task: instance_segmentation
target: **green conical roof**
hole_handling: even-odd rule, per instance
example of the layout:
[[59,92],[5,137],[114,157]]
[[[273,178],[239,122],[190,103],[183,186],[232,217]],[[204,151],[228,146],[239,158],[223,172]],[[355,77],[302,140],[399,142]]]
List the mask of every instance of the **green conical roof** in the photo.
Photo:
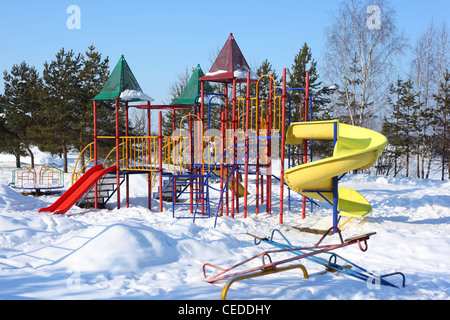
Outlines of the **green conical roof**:
[[122,92],[126,90],[132,90],[142,92],[142,90],[139,84],[135,78],[130,68],[123,55],[122,55],[101,91],[93,100],[112,100],[119,99]]
[[[197,66],[185,87],[178,98],[171,103],[173,105],[192,105],[196,102],[195,99],[201,92],[201,84],[198,80],[205,75],[204,74],[199,64]],[[214,93],[209,83],[205,81],[204,85],[204,89],[205,93]],[[197,100],[200,101],[200,99]]]

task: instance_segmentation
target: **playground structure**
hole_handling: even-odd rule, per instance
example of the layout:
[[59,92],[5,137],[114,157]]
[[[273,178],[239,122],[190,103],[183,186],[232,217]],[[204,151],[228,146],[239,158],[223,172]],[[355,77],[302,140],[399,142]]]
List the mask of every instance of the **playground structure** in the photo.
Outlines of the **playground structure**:
[[29,165],[12,171],[12,181],[10,185],[12,188],[26,192],[39,194],[42,192],[52,192],[64,188],[64,173],[62,170],[52,166],[43,165],[36,168]]
[[[231,33],[207,75],[198,67],[179,98],[170,105],[151,105],[152,98],[143,93],[124,57],[120,59],[100,93],[93,99],[94,129],[94,141],[83,150],[80,156],[88,159],[82,167],[77,159],[72,179],[72,186],[50,207],[40,209],[39,212],[66,213],[74,204],[79,204],[91,194],[91,200],[96,209],[116,195],[118,209],[121,204],[121,185],[125,182],[126,206],[129,206],[129,175],[134,174],[146,174],[148,186],[148,208],[152,210],[152,197],[159,201],[159,211],[163,211],[163,200],[169,200],[172,204],[173,217],[194,219],[214,217],[216,222],[218,217],[224,215],[234,217],[242,211],[244,219],[249,215],[249,183],[255,184],[255,215],[264,211],[272,215],[272,187],[279,185],[279,222],[283,223],[284,202],[287,197],[290,211],[291,198],[290,189],[302,195],[302,217],[305,218],[306,204],[317,205],[316,200],[329,202],[333,207],[333,227],[338,226],[340,216],[363,217],[371,211],[370,205],[364,197],[353,190],[338,187],[339,179],[348,171],[370,167],[382,152],[386,141],[382,135],[370,130],[342,124],[337,121],[312,121],[312,98],[309,91],[309,74],[305,75],[305,87],[286,88],[286,69],[283,70],[281,89],[277,87],[272,75],[254,76]],[[115,136],[99,136],[97,125],[97,101],[114,102],[116,119],[115,124]],[[129,136],[128,119],[129,107],[147,110],[147,136]],[[332,139],[334,143],[334,152],[331,158],[313,161],[312,139]],[[292,107],[289,92],[300,91],[305,96],[298,107],[301,116],[297,119],[291,119]],[[162,134],[162,110],[172,110],[172,125],[174,133],[170,137]],[[100,140],[115,141],[115,146],[105,157],[98,154]],[[220,114],[220,128],[214,128],[211,122],[211,107],[215,102]],[[151,136],[151,110],[158,110],[158,136]],[[120,121],[119,116],[120,104],[125,108],[125,136],[119,136]],[[209,81],[222,84],[223,93],[210,92]],[[272,160],[280,157],[280,173],[277,177],[272,171]],[[238,84],[246,84],[246,96],[237,98]],[[268,97],[262,95],[263,79],[269,79]],[[179,120],[179,127],[176,111],[187,108],[190,113]],[[303,153],[294,153],[291,148],[295,145],[303,145]],[[293,157],[301,157],[302,163],[294,164]],[[250,95],[251,84],[255,84],[255,96]],[[158,182],[157,192],[153,193],[157,178]],[[211,182],[219,180],[219,188]],[[183,205],[187,210],[176,210]],[[285,198],[285,188],[289,194]],[[218,196],[213,198],[212,191]]]

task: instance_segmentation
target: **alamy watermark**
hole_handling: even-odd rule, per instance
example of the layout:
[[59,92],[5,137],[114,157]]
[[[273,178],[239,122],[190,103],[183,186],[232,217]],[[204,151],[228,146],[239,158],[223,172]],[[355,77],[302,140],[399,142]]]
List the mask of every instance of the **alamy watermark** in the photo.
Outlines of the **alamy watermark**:
[[184,129],[178,129],[174,131],[171,137],[174,146],[171,155],[174,164],[186,164],[195,163],[216,164],[223,164],[244,163],[249,160],[253,163],[258,158],[260,164],[268,164],[271,159],[278,159],[280,155],[279,149],[280,141],[280,135],[279,130],[272,129],[269,135],[268,129],[259,129],[258,135],[256,130],[250,129],[246,133],[241,129],[235,130],[227,129],[224,136],[218,129],[209,129],[204,134],[201,128],[194,126],[191,137],[189,131]]
[[369,5],[366,12],[370,15],[366,21],[366,27],[371,30],[377,29],[381,29],[381,10],[379,6],[375,5]]
[[70,274],[69,275],[66,281],[66,285],[68,289],[73,290],[80,290],[81,288],[81,269],[76,266],[71,266],[69,267],[68,267],[66,272]]
[[81,10],[79,6],[75,5],[70,5],[69,7],[68,5],[66,12],[69,16],[66,21],[66,25],[69,30],[81,29]]

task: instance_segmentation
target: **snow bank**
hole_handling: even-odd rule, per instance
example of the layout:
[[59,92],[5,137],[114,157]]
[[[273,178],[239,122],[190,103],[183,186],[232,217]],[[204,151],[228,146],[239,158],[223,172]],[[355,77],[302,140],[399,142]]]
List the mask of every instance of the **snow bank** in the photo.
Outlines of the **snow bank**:
[[92,235],[92,230],[87,230],[82,232],[75,237],[80,238],[91,238],[89,242],[85,242],[64,260],[61,266],[77,266],[81,272],[95,273],[107,273],[116,274],[132,272],[139,272],[157,265],[168,264],[177,260],[179,254],[175,246],[176,242],[162,232],[149,227],[134,223],[113,223],[106,226],[97,228],[97,233]]
[[[254,184],[249,187],[249,216],[245,220],[241,213],[234,218],[220,217],[215,229],[213,219],[197,219],[195,224],[189,219],[172,219],[171,203],[164,203],[163,212],[159,213],[157,201],[153,201],[153,212],[147,209],[147,181],[144,175],[131,175],[131,208],[114,209],[114,201],[104,210],[73,208],[65,215],[54,216],[47,213],[37,213],[37,209],[53,203],[58,196],[31,197],[22,195],[8,187],[13,167],[0,166],[0,299],[185,299],[189,300],[218,299],[225,282],[210,284],[203,279],[202,265],[208,263],[227,268],[273,247],[263,244],[256,246],[248,233],[263,237],[270,236],[272,229],[279,229],[294,245],[309,246],[317,242],[321,235],[300,231],[294,227],[326,230],[331,224],[331,208],[323,203],[311,213],[308,209],[306,219],[302,220],[298,203],[293,203],[291,213],[285,205],[284,225],[279,225],[279,186],[273,188],[273,215],[264,214],[264,204],[260,206],[261,214],[254,215]],[[385,299],[450,299],[450,182],[399,177],[388,177],[349,174],[341,180],[342,186],[356,189],[368,198],[374,209],[364,220],[354,219],[342,228],[344,238],[363,233],[376,232],[369,240],[367,252],[362,252],[355,246],[339,249],[336,253],[367,269],[380,274],[403,272],[406,277],[406,288],[377,287],[339,273],[323,273],[322,267],[309,261],[302,261],[311,277],[303,280],[298,270],[289,271],[233,284],[228,293],[228,299]],[[50,157],[45,154],[37,154],[36,163]],[[181,206],[177,216],[190,216]],[[339,241],[333,235],[327,242]],[[8,157],[1,155],[0,162]],[[297,200],[302,198],[291,193]],[[208,269],[209,276],[215,271]]]

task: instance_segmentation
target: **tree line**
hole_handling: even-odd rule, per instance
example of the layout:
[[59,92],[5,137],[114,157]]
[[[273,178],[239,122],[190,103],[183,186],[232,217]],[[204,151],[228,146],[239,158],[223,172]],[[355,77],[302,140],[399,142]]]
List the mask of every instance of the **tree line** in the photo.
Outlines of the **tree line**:
[[[396,13],[391,3],[387,0],[341,0],[338,4],[338,9],[330,14],[329,25],[325,30],[325,48],[321,66],[317,64],[307,43],[303,44],[287,71],[287,87],[305,87],[305,72],[309,70],[311,93],[313,100],[313,120],[338,119],[342,122],[381,131],[388,139],[388,144],[384,152],[370,172],[395,176],[401,174],[423,178],[428,178],[439,171],[441,178],[450,177],[450,169],[448,116],[448,83],[447,78],[450,61],[448,28],[444,22],[437,27],[432,20],[429,26],[412,45],[396,24]],[[266,59],[258,66],[252,66],[259,77],[270,73],[279,87],[281,80],[270,62]],[[329,141],[314,141],[314,158],[325,157],[331,146]],[[291,95],[292,105],[291,116],[294,121],[299,121],[299,104],[305,97],[300,93]],[[189,76],[187,70],[185,75],[176,80],[171,93],[172,101],[177,98]],[[171,132],[171,115],[166,114],[167,132]],[[246,89],[244,83],[237,94],[245,98]],[[262,83],[263,88],[269,89],[268,83]],[[411,70],[404,70],[405,61]],[[251,95],[256,94],[252,83]],[[217,109],[213,114],[217,118],[219,113]],[[268,92],[262,90],[262,96]],[[219,93],[224,91],[217,87]],[[213,121],[218,123],[218,118]]]
[[[325,72],[328,78],[336,82],[340,86],[332,102],[335,116],[351,124],[367,127],[380,131],[388,137],[388,144],[382,156],[374,167],[377,174],[396,175],[400,174],[422,178],[427,178],[439,172],[442,180],[446,176],[450,178],[448,135],[448,86],[446,78],[450,62],[448,27],[445,23],[438,25],[431,21],[428,27],[412,45],[396,25],[396,12],[388,0],[341,0],[337,11],[332,13],[329,26],[326,30],[326,52],[324,58]],[[401,64],[411,67],[402,70]]]
[[428,28],[419,38],[413,48],[410,72],[389,85],[388,99],[389,112],[383,117],[382,132],[389,138],[389,147],[384,154],[383,161],[379,163],[378,172],[395,175],[400,173],[420,178],[428,178],[434,173],[439,174],[441,179],[450,178],[450,171],[448,119],[450,110],[449,100],[449,51],[450,41],[448,29],[445,23],[437,27],[432,21]]
[[[36,68],[24,62],[14,65],[9,72],[5,70],[3,74],[4,84],[4,93],[0,95],[0,131],[2,138],[0,142],[0,152],[6,152],[14,155],[16,159],[16,166],[20,168],[20,158],[27,155],[31,156],[31,165],[34,166],[34,158],[31,147],[36,145],[41,151],[61,156],[64,160],[64,172],[68,171],[67,155],[69,150],[74,149],[80,151],[92,140],[93,132],[93,114],[92,99],[102,88],[109,75],[109,57],[104,58],[93,46],[89,46],[87,51],[83,54],[62,48],[52,61],[43,63],[43,73],[41,77]],[[114,123],[114,108],[111,104],[103,102],[98,104],[99,135],[114,135],[114,127],[107,124]]]
[[[325,33],[325,50],[320,67],[307,43],[302,44],[287,71],[287,87],[304,87],[306,70],[310,75],[310,91],[313,98],[313,120],[338,119],[342,122],[373,129],[382,132],[388,139],[388,146],[370,172],[395,176],[401,174],[422,178],[427,178],[439,172],[441,179],[450,178],[449,133],[448,71],[450,63],[448,27],[443,23],[437,27],[433,21],[412,45],[397,25],[395,20],[396,14],[389,0],[341,0],[336,11],[332,12]],[[22,155],[31,154],[30,146],[35,145],[41,150],[67,158],[67,149],[74,148],[81,150],[92,138],[92,97],[100,91],[109,74],[108,58],[103,59],[92,45],[83,55],[61,49],[53,61],[44,63],[43,77],[39,75],[36,69],[23,62],[4,72],[5,91],[0,97],[0,131],[3,138],[0,142],[0,150],[16,155],[18,166]],[[112,135],[111,127],[106,124],[113,122],[114,107],[107,103],[99,103],[99,121],[103,121],[105,125],[99,125],[101,135]],[[172,102],[180,95],[191,74],[187,68],[170,87],[169,98]],[[269,60],[265,59],[259,66],[252,66],[258,76],[269,74],[275,79],[275,86],[280,86],[281,79]],[[299,121],[300,103],[304,98],[303,92],[291,93],[291,120]],[[314,141],[314,159],[327,156],[330,146],[329,141]],[[165,135],[172,134],[172,113],[166,112],[163,121]],[[211,123],[213,127],[220,128],[219,106],[213,106]],[[246,95],[245,83],[238,86],[238,98]],[[210,83],[214,92],[224,92],[220,84]],[[261,94],[266,96],[270,85],[263,82]],[[184,115],[182,111],[177,111],[177,121]],[[255,84],[251,84],[251,96],[255,94]],[[405,63],[410,66],[410,70],[401,70]],[[378,8],[378,15],[373,13],[371,8]]]

